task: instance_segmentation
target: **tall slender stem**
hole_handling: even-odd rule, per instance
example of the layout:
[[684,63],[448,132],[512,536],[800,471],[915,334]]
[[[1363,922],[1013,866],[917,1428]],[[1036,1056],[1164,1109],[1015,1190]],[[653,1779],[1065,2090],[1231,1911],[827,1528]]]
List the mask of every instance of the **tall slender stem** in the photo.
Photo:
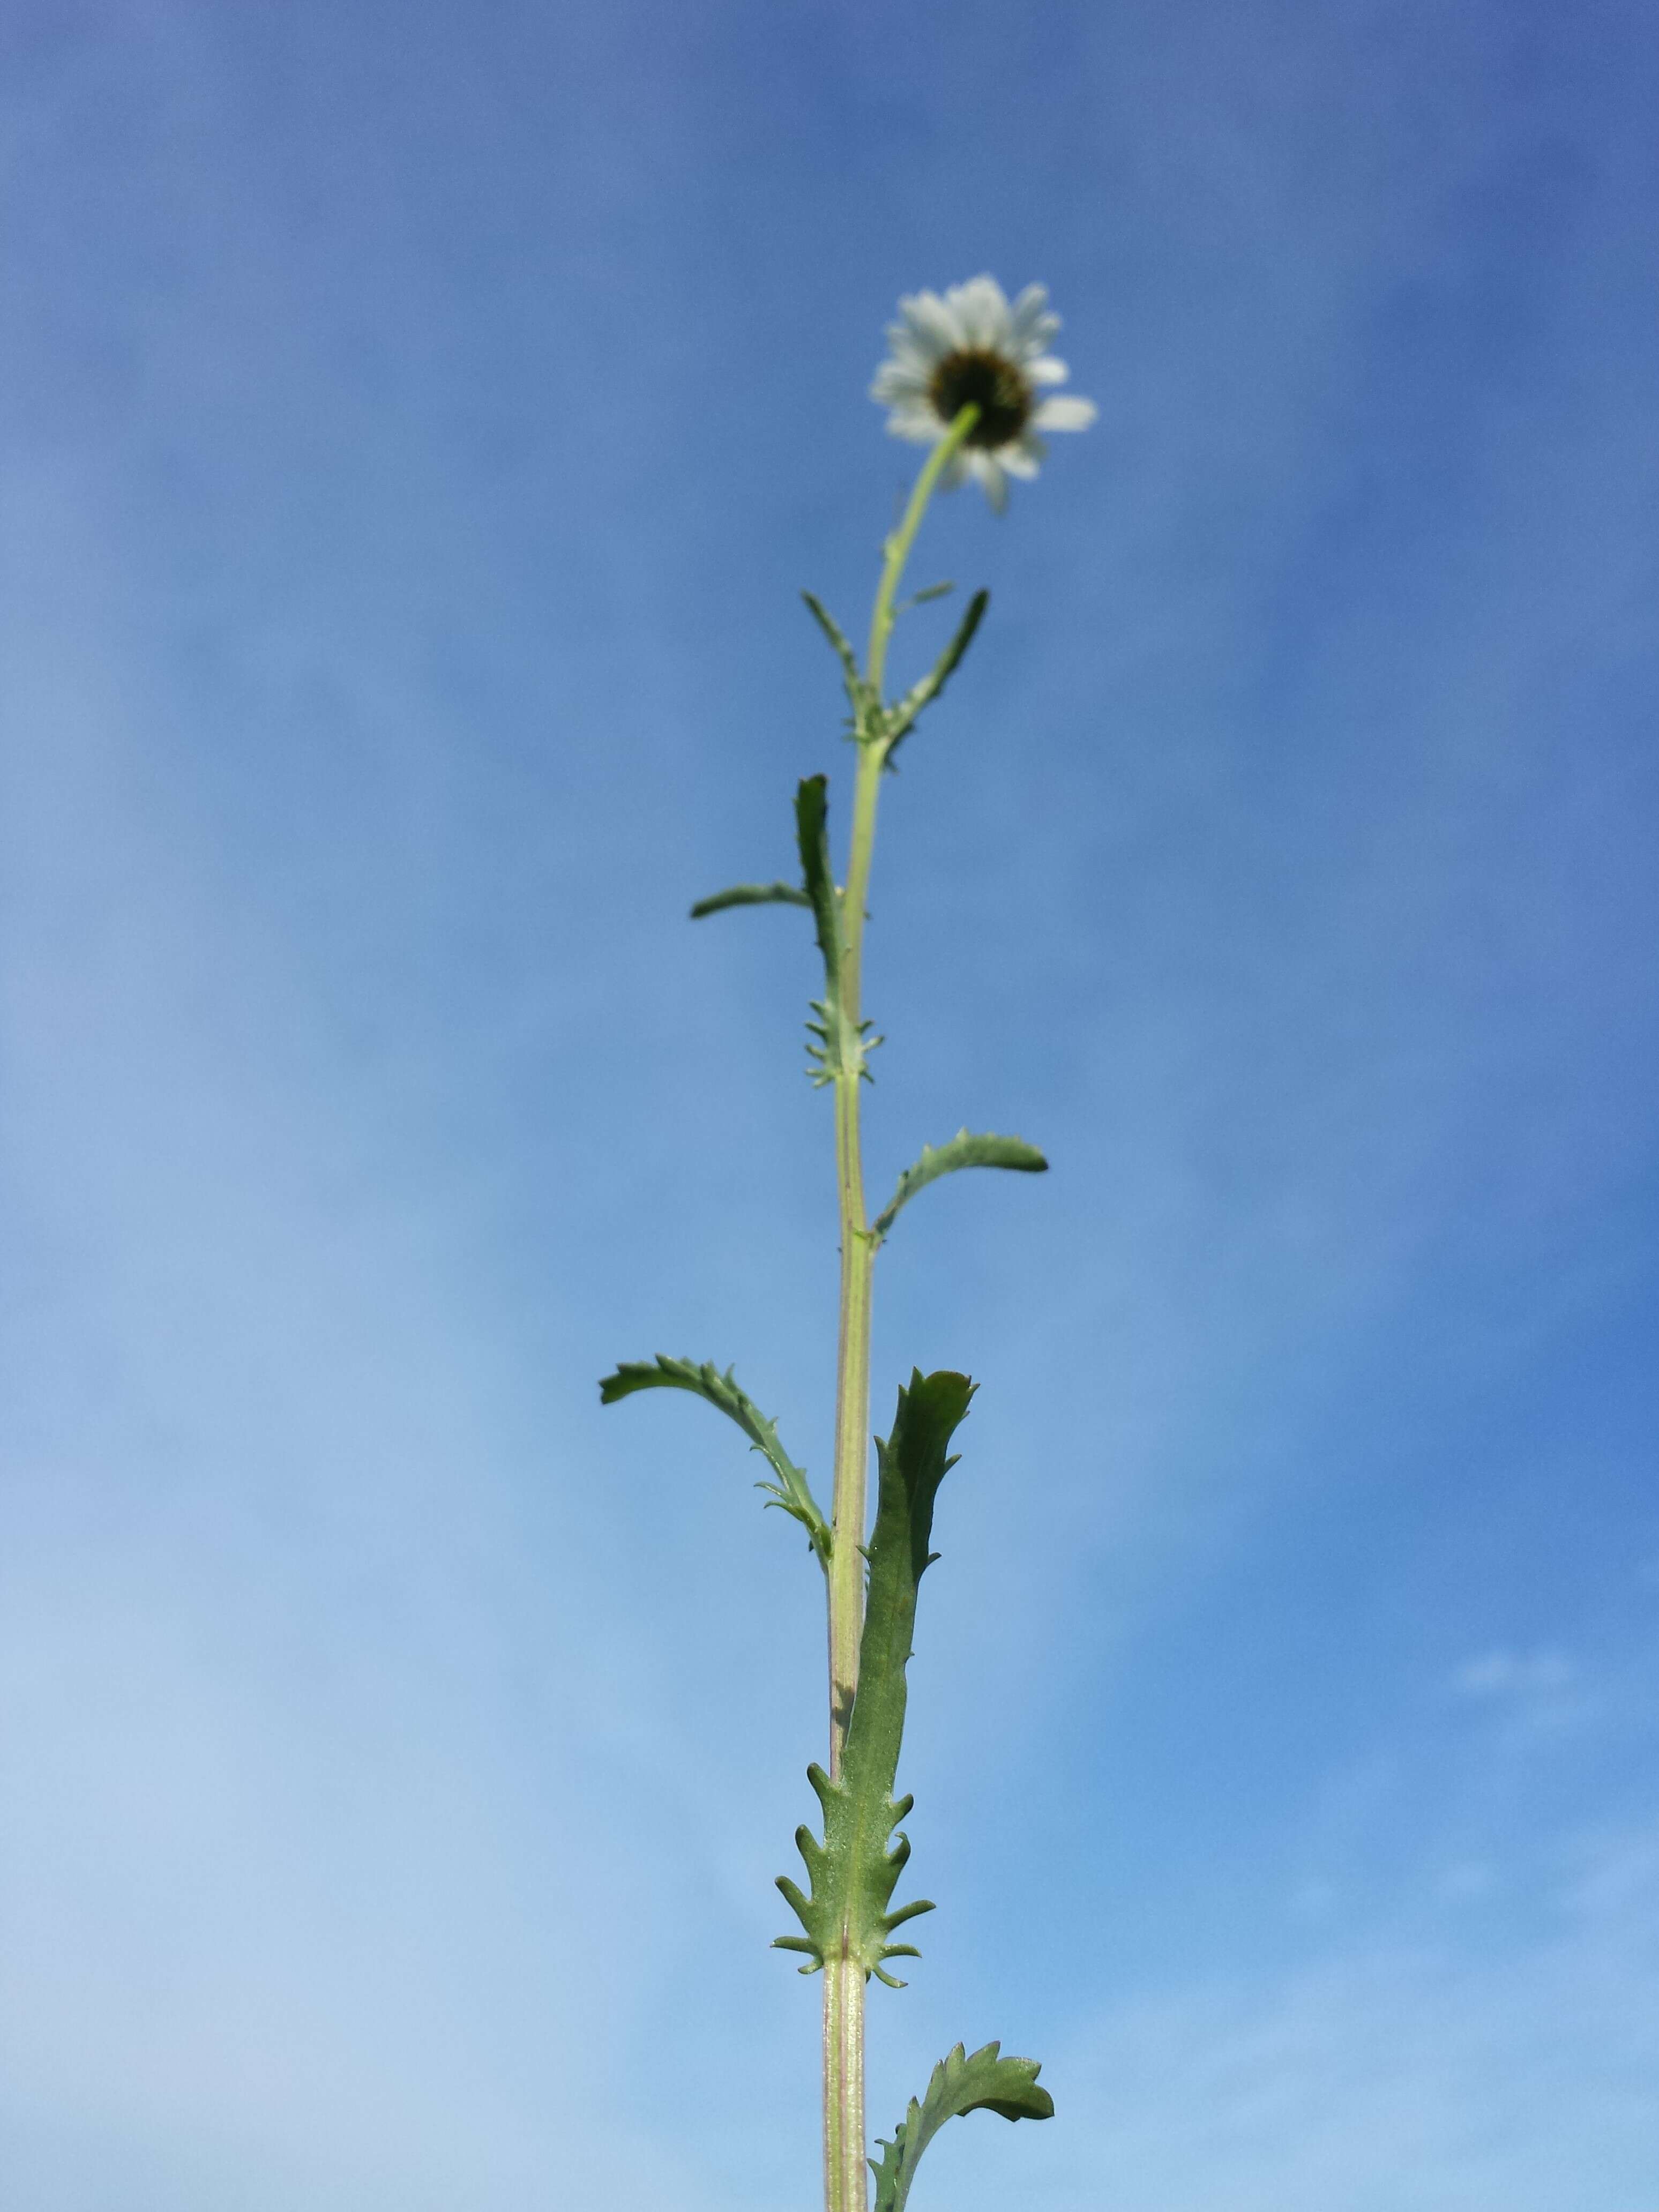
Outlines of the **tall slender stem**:
[[[859,1076],[841,1073],[835,1081],[835,1115],[841,1247],[841,1284],[836,1445],[832,1517],[835,1535],[829,1580],[830,1772],[838,1775],[857,1680],[863,1608],[863,1543],[867,1513],[868,1382],[872,1283],[875,1248],[868,1234],[863,1186]],[[861,1018],[861,970],[866,899],[872,868],[880,785],[889,744],[878,731],[860,732],[848,873],[842,904],[841,994],[847,1020],[854,1032]],[[884,545],[884,564],[872,616],[866,680],[879,707],[899,584],[927,507],[945,469],[973,428],[980,410],[971,404],[960,411],[920,471],[902,520]]]
[[[867,1511],[871,1307],[875,1250],[866,1215],[861,1149],[860,1075],[842,1070],[835,1080],[835,1121],[841,1244],[841,1284],[832,1547],[829,1573],[829,1640],[831,1776],[838,1778],[857,1685],[864,1602],[864,1543]],[[825,2212],[867,2212],[864,2084],[864,1973],[857,1961],[845,1955],[825,1960],[823,2004]],[[861,1017],[861,959],[880,785],[889,746],[879,724],[860,732],[850,853],[842,907],[841,993],[845,1019],[854,1035]],[[931,453],[916,481],[902,521],[888,539],[871,623],[865,678],[879,712],[897,591],[920,526],[942,473],[978,421],[977,406],[963,407]]]

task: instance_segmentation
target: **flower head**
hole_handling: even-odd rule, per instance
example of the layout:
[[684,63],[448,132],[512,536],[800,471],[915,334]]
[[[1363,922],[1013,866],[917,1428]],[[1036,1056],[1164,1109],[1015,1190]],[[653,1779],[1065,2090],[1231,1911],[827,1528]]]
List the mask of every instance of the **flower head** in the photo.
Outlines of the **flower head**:
[[1046,389],[1066,382],[1069,369],[1046,350],[1060,322],[1047,307],[1046,288],[1030,285],[1011,306],[996,280],[984,275],[939,295],[926,290],[900,300],[900,320],[889,327],[890,353],[878,369],[870,395],[889,409],[889,433],[917,443],[936,443],[968,403],[977,404],[980,416],[948,465],[945,482],[953,485],[970,475],[982,483],[994,508],[1006,504],[1007,477],[1035,477],[1046,451],[1040,432],[1081,430],[1096,418],[1094,404],[1073,394],[1042,396]]

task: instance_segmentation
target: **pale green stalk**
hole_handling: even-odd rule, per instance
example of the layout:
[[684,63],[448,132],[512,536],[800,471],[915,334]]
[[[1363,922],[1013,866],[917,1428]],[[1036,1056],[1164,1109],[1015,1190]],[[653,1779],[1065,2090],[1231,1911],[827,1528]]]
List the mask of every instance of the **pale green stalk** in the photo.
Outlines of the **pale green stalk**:
[[[872,1277],[877,1243],[866,1219],[861,1148],[860,1074],[856,1065],[835,1077],[835,1122],[841,1242],[841,1285],[832,1548],[828,1571],[830,1728],[830,1773],[838,1778],[857,1681],[863,1615],[869,1438],[869,1362]],[[843,1956],[824,1963],[823,2022],[824,2172],[826,2212],[868,2212],[864,2101],[865,1968]],[[842,902],[842,994],[848,1034],[856,1036],[861,1015],[861,956],[880,785],[890,741],[882,734],[860,732],[849,860]],[[979,419],[977,406],[962,409],[922,466],[899,527],[885,540],[884,565],[872,616],[865,677],[878,709],[897,592],[918,531],[941,474]]]
[[[872,1221],[866,1212],[859,1090],[869,1046],[861,1017],[862,952],[881,777],[896,749],[950,678],[978,628],[988,595],[976,591],[932,668],[890,706],[883,694],[902,577],[934,490],[981,418],[972,404],[956,416],[922,466],[901,520],[886,541],[864,667],[833,617],[810,593],[803,596],[841,663],[857,756],[846,886],[837,890],[827,839],[827,778],[808,775],[796,787],[795,826],[802,880],[740,883],[696,902],[692,916],[780,902],[809,908],[823,967],[823,998],[813,1001],[807,1054],[813,1080],[833,1085],[841,1244],[841,1290],[834,1486],[827,1515],[769,1419],[738,1385],[732,1370],[683,1356],[623,1363],[599,1386],[603,1403],[665,1387],[697,1395],[734,1422],[769,1468],[758,1487],[804,1528],[826,1577],[830,1708],[830,1761],[806,1771],[822,1815],[823,1840],[803,1824],[795,1838],[811,1890],[786,1875],[777,1885],[802,1931],[775,1939],[823,1973],[825,2212],[869,2212],[864,2091],[865,1991],[870,1976],[901,1987],[888,1962],[916,1954],[905,1924],[933,1907],[926,1898],[893,1903],[910,1846],[899,1826],[912,1801],[896,1790],[918,1584],[929,1559],[934,1501],[975,1385],[955,1370],[911,1374],[884,1441],[873,1529],[868,1508],[871,1296],[875,1254],[914,1195],[942,1176],[970,1167],[1042,1172],[1048,1164],[1024,1139],[965,1129],[939,1146],[924,1146]],[[877,2166],[877,2212],[902,2212],[918,2158],[946,2119],[987,2108],[1010,2120],[1053,2115],[1036,2061],[1006,2056],[992,2042],[969,2054],[961,2044],[933,2069],[924,2099],[912,2099]]]

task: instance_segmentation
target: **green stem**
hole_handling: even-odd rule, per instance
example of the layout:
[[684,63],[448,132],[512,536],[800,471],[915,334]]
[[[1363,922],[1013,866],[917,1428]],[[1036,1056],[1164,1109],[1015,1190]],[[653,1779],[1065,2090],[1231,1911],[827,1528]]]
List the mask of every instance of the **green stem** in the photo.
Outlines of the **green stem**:
[[826,2212],[867,2212],[868,2190],[864,2101],[864,2023],[865,1977],[858,1961],[848,1959],[827,1960],[823,1969],[824,2175]]
[[966,441],[979,419],[980,409],[971,403],[961,409],[921,471],[899,528],[885,541],[884,568],[872,612],[866,674],[872,689],[879,696],[884,679],[886,652],[895,621],[894,605],[902,573],[923,517],[943,471]]
[[[838,1778],[857,1684],[864,1605],[864,1545],[867,1511],[871,1307],[876,1247],[866,1216],[861,1150],[860,1078],[856,1072],[835,1079],[835,1120],[841,1243],[841,1283],[832,1546],[828,1579],[831,1776]],[[851,1960],[825,1960],[823,2027],[825,2212],[868,2212],[864,2112],[864,1975]],[[861,958],[880,784],[889,746],[878,732],[860,732],[850,853],[842,910],[841,996],[847,1022],[855,1036],[861,1016]],[[879,705],[897,590],[924,514],[943,471],[979,420],[977,407],[962,409],[920,471],[901,524],[885,542],[884,564],[872,617],[866,677]]]
[[[831,1775],[836,1777],[856,1685],[863,1610],[863,1541],[867,1513],[868,1384],[872,1282],[876,1247],[869,1235],[864,1200],[859,1078],[842,1075],[836,1079],[836,1139],[841,1241],[841,1281],[836,1445],[832,1517],[836,1534],[829,1577]],[[861,967],[866,901],[872,860],[880,783],[888,749],[884,739],[872,734],[860,742],[848,876],[842,899],[842,1000],[854,1032],[861,1018]],[[940,476],[977,421],[979,410],[971,404],[962,409],[920,471],[902,522],[888,540],[871,623],[866,678],[879,702],[897,591],[919,528]]]

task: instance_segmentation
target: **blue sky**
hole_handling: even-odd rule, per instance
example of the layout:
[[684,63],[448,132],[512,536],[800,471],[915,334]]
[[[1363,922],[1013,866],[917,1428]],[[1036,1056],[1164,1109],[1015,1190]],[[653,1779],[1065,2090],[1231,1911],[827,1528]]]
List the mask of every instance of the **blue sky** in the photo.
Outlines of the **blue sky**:
[[768,1947],[823,1730],[816,1578],[732,1435],[689,1401],[598,1407],[596,1377],[658,1349],[730,1360],[818,1477],[828,1462],[835,1275],[827,1106],[801,1079],[810,945],[787,912],[684,921],[701,893],[787,868],[796,778],[849,779],[833,669],[794,596],[805,585],[856,622],[908,462],[864,395],[897,295],[979,272],[1051,286],[1076,384],[1102,410],[998,521],[964,493],[929,520],[918,571],[992,587],[987,628],[886,793],[866,994],[887,1042],[867,1114],[873,1182],[966,1121],[1041,1142],[1050,1176],[962,1178],[918,1202],[881,1261],[877,1414],[914,1362],[981,1377],[922,1603],[906,1767],[927,1956],[872,2011],[872,2116],[885,2130],[950,2044],[996,2037],[1045,2061],[1052,2126],[971,2120],[931,2150],[915,2203],[1109,2212],[1652,2212],[1659,2186],[1659,1546],[1655,943],[1659,34],[1632,4],[761,4],[19,5],[5,29],[6,278],[0,1669],[5,1708],[0,2124],[17,2212],[705,2212],[809,2203],[816,2189],[816,1996]]

